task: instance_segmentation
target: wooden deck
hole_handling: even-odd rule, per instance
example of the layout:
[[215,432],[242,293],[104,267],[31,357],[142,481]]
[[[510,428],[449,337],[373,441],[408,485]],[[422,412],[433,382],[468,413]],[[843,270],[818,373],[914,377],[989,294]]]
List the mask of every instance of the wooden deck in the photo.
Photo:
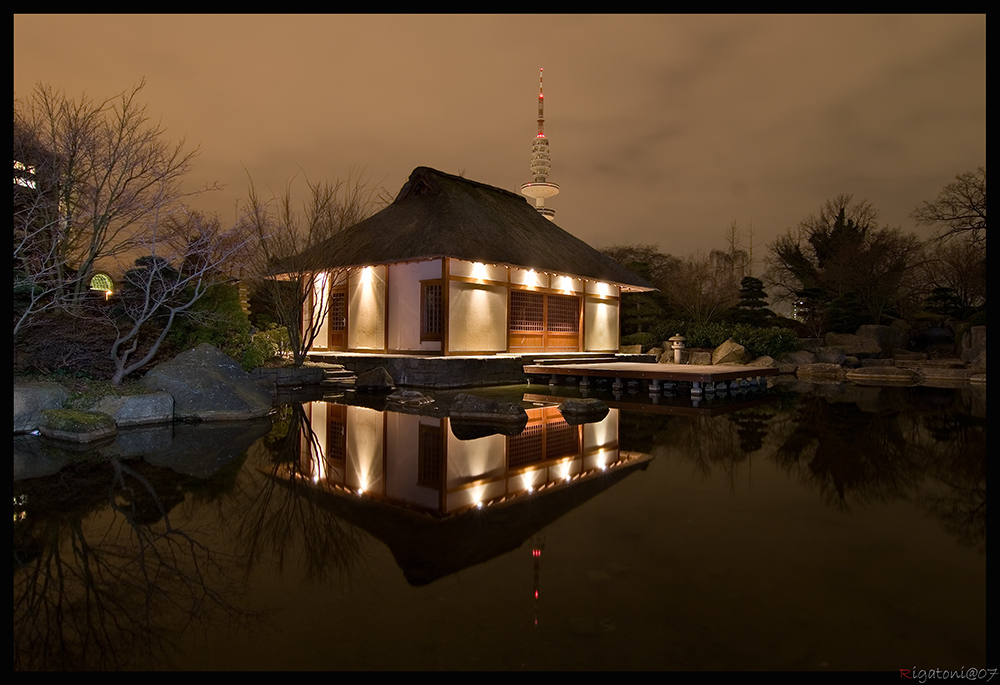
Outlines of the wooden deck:
[[550,384],[556,384],[560,376],[580,377],[585,384],[592,378],[615,378],[615,385],[621,385],[623,380],[649,380],[651,391],[658,392],[661,383],[678,383],[691,384],[691,394],[700,394],[704,389],[712,388],[721,383],[740,383],[744,381],[757,387],[763,377],[779,374],[778,370],[774,367],[697,365],[620,362],[616,363],[585,363],[525,365],[524,370],[527,375],[550,376]]

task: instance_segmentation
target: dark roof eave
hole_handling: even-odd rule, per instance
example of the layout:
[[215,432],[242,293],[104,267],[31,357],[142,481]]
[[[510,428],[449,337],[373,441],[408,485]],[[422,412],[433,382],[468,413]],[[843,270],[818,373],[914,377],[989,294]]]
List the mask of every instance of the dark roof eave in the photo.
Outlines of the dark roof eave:
[[448,258],[498,264],[617,284],[626,288],[646,291],[655,289],[651,284],[540,215],[525,199],[512,192],[424,167],[418,167],[411,174],[396,200],[383,210],[345,230],[312,249],[289,259],[274,272],[327,270]]
[[268,273],[268,276],[280,276],[285,274],[302,273],[317,271],[331,271],[361,269],[370,266],[385,266],[442,259],[454,259],[464,261],[482,261],[493,265],[511,268],[535,270],[550,274],[585,280],[603,282],[616,285],[628,292],[650,292],[659,290],[651,285],[644,285],[622,282],[612,278],[606,278],[569,273],[548,268],[536,267],[493,260],[473,260],[466,257],[449,254],[433,254],[395,260],[388,260],[332,266],[325,266],[304,267],[297,269],[276,270]]

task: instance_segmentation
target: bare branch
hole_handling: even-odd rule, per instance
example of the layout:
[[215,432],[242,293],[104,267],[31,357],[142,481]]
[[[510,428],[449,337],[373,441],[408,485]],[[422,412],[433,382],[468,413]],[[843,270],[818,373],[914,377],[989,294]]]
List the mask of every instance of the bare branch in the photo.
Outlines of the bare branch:
[[925,202],[910,215],[920,224],[939,227],[938,240],[954,236],[967,236],[975,243],[982,242],[985,247],[986,233],[986,167],[980,167],[975,171],[955,175],[955,181],[945,186],[934,202]]

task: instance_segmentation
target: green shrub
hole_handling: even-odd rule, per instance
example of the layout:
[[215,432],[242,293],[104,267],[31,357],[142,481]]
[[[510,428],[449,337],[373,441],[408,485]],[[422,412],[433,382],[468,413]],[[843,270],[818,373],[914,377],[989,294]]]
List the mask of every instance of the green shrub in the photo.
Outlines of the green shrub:
[[641,345],[644,351],[659,345],[660,341],[654,332],[639,332],[621,336],[620,341],[620,345]]
[[785,352],[793,351],[799,348],[798,338],[795,332],[785,327],[758,328],[747,324],[714,322],[699,324],[678,320],[671,320],[654,325],[651,333],[637,334],[622,337],[622,344],[630,344],[625,341],[636,336],[649,336],[630,343],[635,344],[641,342],[646,346],[646,339],[650,340],[649,346],[658,345],[678,333],[686,337],[686,347],[715,347],[732,338],[738,343],[744,346],[751,357],[768,356],[775,357]]
[[169,336],[170,343],[180,350],[190,349],[202,343],[208,343],[216,347],[234,359],[241,360],[247,347],[251,345],[250,322],[240,303],[238,287],[227,284],[217,284],[210,287],[182,320],[176,322]]
[[264,365],[264,363],[276,355],[277,351],[276,347],[267,337],[259,335],[254,335],[247,346],[244,348],[242,357],[240,361],[242,368],[249,372]]

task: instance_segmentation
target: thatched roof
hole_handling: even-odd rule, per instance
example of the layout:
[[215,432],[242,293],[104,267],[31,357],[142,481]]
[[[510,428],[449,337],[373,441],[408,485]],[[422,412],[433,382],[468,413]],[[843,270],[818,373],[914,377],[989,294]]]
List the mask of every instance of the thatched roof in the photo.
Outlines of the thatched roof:
[[416,167],[392,203],[378,213],[344,230],[315,248],[294,257],[282,265],[283,272],[354,267],[448,257],[487,263],[496,263],[605,281],[644,290],[653,288],[648,282],[560,228],[537,212],[525,198],[512,192],[425,167]]

